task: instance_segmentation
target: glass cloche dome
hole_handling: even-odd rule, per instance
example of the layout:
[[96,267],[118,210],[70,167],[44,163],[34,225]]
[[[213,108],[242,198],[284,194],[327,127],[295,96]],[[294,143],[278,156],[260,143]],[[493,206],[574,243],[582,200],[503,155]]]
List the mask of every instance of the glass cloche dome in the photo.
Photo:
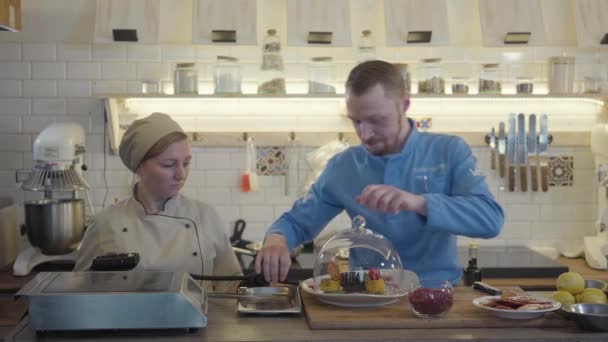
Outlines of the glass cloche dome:
[[321,293],[379,295],[398,296],[405,295],[417,288],[418,284],[418,279],[415,273],[404,269],[401,259],[391,242],[383,236],[365,227],[365,219],[361,216],[356,216],[353,220],[353,229],[349,229],[335,235],[323,245],[315,260],[313,273],[316,291]]

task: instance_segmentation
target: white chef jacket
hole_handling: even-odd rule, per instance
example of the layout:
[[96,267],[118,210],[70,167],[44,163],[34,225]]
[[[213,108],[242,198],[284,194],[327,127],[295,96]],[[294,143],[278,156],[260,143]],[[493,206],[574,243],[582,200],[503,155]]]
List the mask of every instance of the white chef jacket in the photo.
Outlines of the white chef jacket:
[[[189,199],[179,194],[165,202],[163,211],[157,214],[148,215],[142,205],[133,196],[107,208],[94,217],[85,234],[79,250],[79,254],[74,271],[81,271],[89,269],[94,258],[108,253],[139,253],[140,261],[135,270],[159,270],[182,271],[199,275],[242,275],[240,267],[222,222],[214,208],[201,202]],[[203,281],[203,286],[209,291],[213,290],[221,292],[230,291],[230,286],[234,284],[229,282],[215,282]]]

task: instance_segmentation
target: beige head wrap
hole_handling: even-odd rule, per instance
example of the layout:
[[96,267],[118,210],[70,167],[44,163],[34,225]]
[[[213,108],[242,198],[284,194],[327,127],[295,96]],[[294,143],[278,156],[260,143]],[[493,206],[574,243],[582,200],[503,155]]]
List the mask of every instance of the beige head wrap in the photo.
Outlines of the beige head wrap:
[[133,173],[137,168],[148,151],[161,139],[170,133],[179,132],[183,132],[183,129],[167,114],[157,112],[141,119],[135,120],[126,131],[123,136],[119,148],[119,154],[122,161]]

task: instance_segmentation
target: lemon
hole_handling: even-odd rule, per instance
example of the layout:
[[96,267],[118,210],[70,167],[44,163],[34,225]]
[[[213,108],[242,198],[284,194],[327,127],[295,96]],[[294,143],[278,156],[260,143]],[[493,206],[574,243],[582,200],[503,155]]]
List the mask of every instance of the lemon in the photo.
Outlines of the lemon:
[[561,303],[563,307],[568,306],[573,304],[576,302],[574,297],[571,293],[564,291],[556,291],[552,296],[553,299]]
[[568,292],[574,295],[580,293],[584,290],[585,286],[585,281],[583,277],[579,274],[575,272],[567,272],[561,274],[557,279],[556,286],[558,290]]
[[579,303],[591,303],[604,304],[608,304],[608,299],[605,293],[599,289],[595,289],[589,288],[590,289],[586,289],[580,294]]

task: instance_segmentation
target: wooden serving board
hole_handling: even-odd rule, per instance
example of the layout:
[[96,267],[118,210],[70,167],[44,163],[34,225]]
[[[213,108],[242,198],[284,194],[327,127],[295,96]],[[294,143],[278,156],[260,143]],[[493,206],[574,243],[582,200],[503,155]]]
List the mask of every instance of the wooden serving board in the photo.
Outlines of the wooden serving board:
[[[468,287],[455,287],[454,304],[449,312],[441,318],[429,319],[419,318],[412,313],[405,297],[395,303],[385,306],[362,308],[352,308],[336,306],[321,302],[313,295],[301,290],[305,313],[310,329],[363,329],[416,328],[499,328],[564,327],[572,323],[555,313],[549,313],[540,318],[523,320],[502,318],[494,316],[491,312],[477,307],[472,304],[473,299],[488,295]],[[522,291],[519,287],[500,287],[504,290]]]

